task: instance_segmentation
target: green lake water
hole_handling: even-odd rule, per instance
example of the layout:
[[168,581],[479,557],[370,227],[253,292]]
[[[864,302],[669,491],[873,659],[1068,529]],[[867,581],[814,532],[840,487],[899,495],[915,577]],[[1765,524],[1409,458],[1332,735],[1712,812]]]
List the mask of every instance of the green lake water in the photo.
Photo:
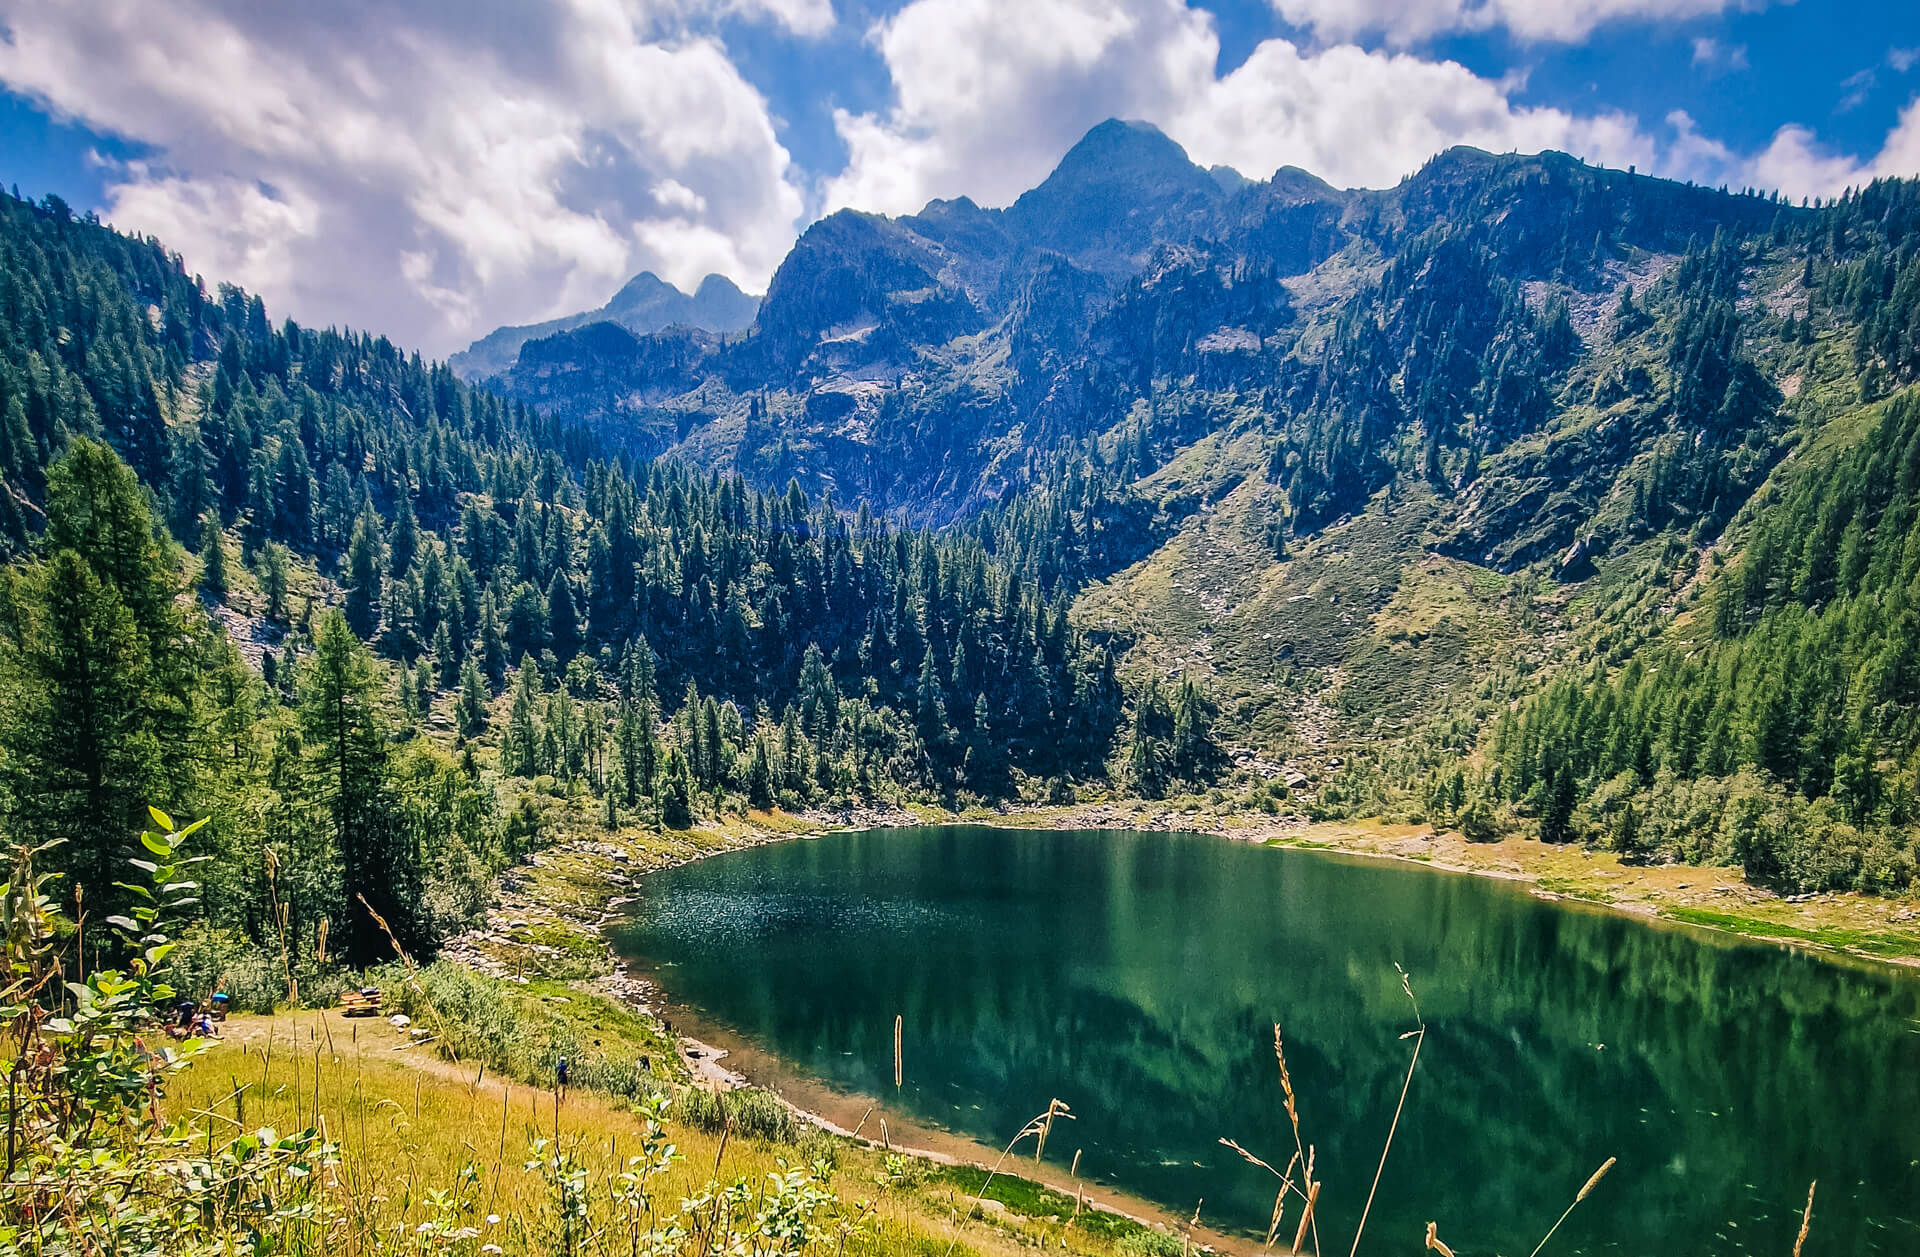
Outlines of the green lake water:
[[[668,996],[832,1087],[871,1096],[920,1121],[999,1146],[1056,1096],[1075,1111],[1046,1149],[1062,1165],[1083,1148],[1082,1174],[1186,1214],[1204,1197],[1203,1218],[1224,1230],[1263,1231],[1276,1182],[1217,1143],[1228,1136],[1282,1167],[1293,1149],[1272,1053],[1273,1023],[1282,1025],[1306,1140],[1318,1147],[1325,1252],[1346,1253],[1404,1077],[1415,1022],[1394,964],[1407,969],[1429,1031],[1362,1253],[1417,1253],[1429,1218],[1460,1254],[1527,1254],[1591,1171],[1610,1155],[1620,1164],[1556,1236],[1549,1254],[1789,1254],[1810,1178],[1820,1182],[1808,1255],[1920,1254],[1920,978],[1538,900],[1512,885],[1407,866],[1164,833],[1023,831],[956,826],[840,834],[731,853],[648,877],[617,944],[653,967]],[[893,1091],[894,1015],[904,1017],[905,1087]]]

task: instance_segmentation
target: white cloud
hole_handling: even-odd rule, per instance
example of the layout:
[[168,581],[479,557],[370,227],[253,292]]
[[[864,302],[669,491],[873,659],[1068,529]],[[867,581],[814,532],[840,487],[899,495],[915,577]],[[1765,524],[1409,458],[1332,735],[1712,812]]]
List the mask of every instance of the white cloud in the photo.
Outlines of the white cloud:
[[1219,43],[1210,16],[1177,0],[1139,0],[1123,9],[1086,0],[917,0],[871,33],[895,84],[895,99],[885,113],[839,113],[836,122],[850,152],[848,167],[825,187],[827,204],[896,213],[918,210],[930,197],[968,195],[987,204],[1004,204],[1044,177],[1065,150],[1098,121],[1114,115],[1156,123],[1203,164],[1229,164],[1256,178],[1290,163],[1342,185],[1389,186],[1444,147],[1463,142],[1494,150],[1564,148],[1598,161],[1651,166],[1657,149],[1624,114],[1584,116],[1511,102],[1517,83],[1480,78],[1461,65],[1343,45],[1309,52],[1282,38],[1265,41],[1230,75],[1215,74]]
[[1611,113],[1581,118],[1556,109],[1515,106],[1499,83],[1479,77],[1459,64],[1367,51],[1348,44],[1309,54],[1277,38],[1261,44],[1238,70],[1196,92],[1183,110],[1168,119],[1168,130],[1202,164],[1229,164],[1254,177],[1265,177],[1280,165],[1298,165],[1340,186],[1389,186],[1414,169],[1426,158],[1452,145],[1467,144],[1493,151],[1561,149],[1610,165],[1650,164],[1655,151],[1630,117]]
[[1840,82],[1845,93],[1835,108],[1835,114],[1848,112],[1864,103],[1877,83],[1877,75],[1874,69],[1870,67],[1857,71]]
[[1218,47],[1209,17],[1177,0],[1150,0],[1124,5],[1094,0],[915,0],[869,33],[891,73],[895,99],[886,114],[836,113],[836,126],[849,151],[848,165],[825,189],[827,205],[900,213],[918,210],[930,197],[967,195],[986,204],[1005,204],[1044,177],[1065,150],[1090,128],[1111,115],[1165,121],[1211,74]]
[[0,0],[0,83],[92,128],[142,142],[156,157],[112,173],[105,215],[119,226],[158,235],[210,279],[231,279],[263,293],[277,314],[377,328],[439,353],[497,325],[590,308],[643,266],[686,286],[715,269],[750,287],[763,283],[788,247],[804,204],[763,100],[713,39],[696,34],[689,23],[726,14],[769,20],[805,36],[832,25],[831,0],[568,0],[548,7],[503,0],[432,0],[397,11],[362,0],[265,6],[245,0],[173,0],[163,21],[140,0]]
[[1820,146],[1814,133],[1804,126],[1789,125],[1776,132],[1768,146],[1745,164],[1753,185],[1768,189],[1779,189],[1793,199],[1807,196],[1829,196],[1858,180],[1862,168],[1853,158],[1827,152]]
[[1504,29],[1520,40],[1528,42],[1577,42],[1602,24],[1631,20],[1677,22],[1727,11],[1761,7],[1767,0],[1269,0],[1275,10],[1289,23],[1309,29],[1325,40],[1346,40],[1372,33],[1403,47],[1446,32]]
[[1776,189],[1796,200],[1805,197],[1831,198],[1850,187],[1859,187],[1877,178],[1920,176],[1920,95],[1909,101],[1874,157],[1862,159],[1826,148],[1811,129],[1794,123],[1780,128],[1763,150],[1750,156],[1737,156],[1721,147],[1720,181],[1769,190]]
[[[1760,152],[1741,152],[1702,132],[1684,110],[1667,114],[1664,130],[1621,112],[1582,113],[1517,103],[1525,77],[1485,78],[1457,63],[1347,44],[1308,48],[1281,38],[1264,41],[1228,75],[1216,73],[1219,43],[1210,15],[1179,0],[1131,0],[1123,7],[1082,0],[915,0],[868,35],[891,72],[895,97],[882,112],[839,112],[835,121],[850,153],[847,167],[824,185],[826,206],[910,214],[933,198],[968,195],[988,205],[1006,204],[1041,180],[1089,127],[1110,116],[1156,123],[1202,165],[1225,164],[1262,179],[1282,165],[1300,166],[1339,186],[1388,187],[1451,144],[1467,144],[1493,151],[1559,149],[1598,163],[1703,183],[1824,197],[1877,176],[1920,173],[1920,96],[1908,107],[1878,155],[1864,160],[1826,150],[1805,126],[1784,126]],[[1717,44],[1696,53],[1731,68],[1742,50]],[[1623,3],[1546,6],[1562,12],[1626,12]]]
[[1692,64],[1712,76],[1747,70],[1750,66],[1747,47],[1743,45],[1727,45],[1712,37],[1700,36],[1692,40]]

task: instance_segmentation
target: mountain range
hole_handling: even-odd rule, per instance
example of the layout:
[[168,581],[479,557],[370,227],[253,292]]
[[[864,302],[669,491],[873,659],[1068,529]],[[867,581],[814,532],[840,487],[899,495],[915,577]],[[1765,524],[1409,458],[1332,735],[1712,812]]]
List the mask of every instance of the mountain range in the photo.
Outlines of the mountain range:
[[716,274],[706,275],[691,296],[646,270],[629,280],[612,299],[600,308],[533,324],[498,328],[449,358],[449,364],[463,379],[484,379],[511,369],[525,343],[598,322],[612,323],[639,335],[673,327],[689,327],[716,333],[736,332],[751,324],[759,303],[758,298],[741,292],[728,277]]
[[[637,456],[663,456],[873,506],[913,522],[980,528],[1051,493],[1094,494],[1083,557],[1038,565],[1035,575],[1078,591],[1081,622],[1125,639],[1170,670],[1199,668],[1246,708],[1242,736],[1275,752],[1304,728],[1323,734],[1427,711],[1446,685],[1508,648],[1500,591],[1530,570],[1573,581],[1611,570],[1652,537],[1677,531],[1708,546],[1788,448],[1797,350],[1770,357],[1775,330],[1807,306],[1801,250],[1775,246],[1812,213],[1765,194],[1704,188],[1589,165],[1565,154],[1512,155],[1451,148],[1389,190],[1342,190],[1291,167],[1260,183],[1193,164],[1175,142],[1145,124],[1110,120],[1093,129],[1042,183],[1002,210],[947,199],[902,219],[842,210],[810,226],[775,273],[751,327],[737,337],[681,328],[646,334],[596,323],[532,342],[492,386]],[[1732,285],[1724,312],[1698,286],[1709,272]],[[1295,693],[1302,666],[1324,687]]]

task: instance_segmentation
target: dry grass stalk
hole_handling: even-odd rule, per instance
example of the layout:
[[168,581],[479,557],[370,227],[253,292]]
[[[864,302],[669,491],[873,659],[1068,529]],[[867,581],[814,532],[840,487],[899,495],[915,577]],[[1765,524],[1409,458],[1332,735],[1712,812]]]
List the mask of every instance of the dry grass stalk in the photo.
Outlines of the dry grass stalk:
[[1793,1250],[1793,1257],[1802,1257],[1802,1251],[1809,1234],[1811,1216],[1817,1180],[1810,1183],[1808,1196],[1801,1223],[1795,1242]]
[[1438,1253],[1442,1257],[1456,1257],[1450,1247],[1437,1237],[1437,1224],[1430,1220],[1427,1225],[1425,1240],[1425,1248]]
[[1281,1180],[1272,1217],[1263,1247],[1271,1248],[1281,1225],[1287,1193],[1292,1191],[1305,1197],[1305,1193],[1292,1182],[1293,1171],[1300,1165],[1300,1154],[1296,1152],[1290,1160],[1285,1172],[1281,1172],[1234,1140],[1222,1137],[1217,1141],[1250,1163],[1266,1170]]
[[[1298,1254],[1309,1230],[1314,1224],[1317,1202],[1321,1187],[1320,1182],[1314,1181],[1309,1184],[1304,1212],[1297,1226],[1291,1247],[1293,1253]],[[1316,1237],[1314,1252],[1318,1254],[1318,1242]]]
[[903,1054],[902,1050],[903,1028],[903,1016],[897,1013],[894,1025],[893,1036],[894,1070],[894,1082],[897,1090],[903,1086]]
[[1274,1048],[1284,1099],[1284,1106],[1289,1119],[1298,1149],[1301,1143],[1296,1097],[1284,1055],[1280,1024],[1274,1023]]
[[1222,1137],[1217,1141],[1223,1146],[1228,1148],[1250,1163],[1264,1169],[1278,1177],[1283,1177],[1280,1172],[1267,1162],[1251,1152],[1234,1140]]
[[1355,1257],[1384,1169],[1397,1129],[1416,1068],[1426,1032],[1406,971],[1396,964],[1395,968],[1400,975],[1403,989],[1413,1006],[1418,1028],[1402,1036],[1414,1038],[1415,1044],[1401,1095],[1395,1111],[1363,1212],[1350,1251],[1350,1257]]
[[[724,1095],[716,1086],[714,1094],[721,1119],[721,1130],[714,1162],[713,1177],[718,1177],[733,1126],[732,1118],[726,1107]],[[558,1124],[558,1109],[556,1104],[556,1133]]]
[[1065,1116],[1072,1121],[1072,1116],[1065,1103],[1056,1098],[1051,1101],[1045,1113],[1040,1116],[1040,1125],[1037,1136],[1034,1158],[1036,1164],[1040,1161],[1054,1122],[1057,1117]]
[[1204,1203],[1204,1198],[1196,1202],[1196,1208],[1182,1236],[1182,1243],[1183,1257],[1190,1253],[1192,1248],[1191,1241],[1193,1231],[1198,1225],[1201,1209]]
[[265,861],[265,872],[272,907],[271,918],[274,922],[278,938],[280,955],[289,1004],[298,1007],[297,982],[291,969],[286,929],[289,909],[280,900],[277,889],[278,856],[270,846],[264,849]]
[[1528,1257],[1536,1257],[1575,1208],[1588,1197],[1616,1163],[1617,1158],[1609,1157],[1590,1177],[1578,1192],[1573,1200]]
[[1068,1236],[1085,1206],[1085,1197],[1084,1184],[1078,1181],[1078,1170],[1083,1150],[1077,1148],[1071,1162],[1069,1177],[1075,1180],[1075,1206],[1073,1212],[1062,1229],[1060,1236],[1060,1246],[1065,1249]]
[[1271,1249],[1282,1224],[1286,1199],[1286,1190],[1284,1184],[1282,1189],[1276,1193],[1276,1199],[1269,1227],[1262,1245],[1263,1250]]
[[[1305,1166],[1305,1180],[1310,1190],[1314,1186],[1312,1156],[1302,1141],[1296,1096],[1284,1053],[1281,1028],[1277,1021],[1274,1025],[1274,1049],[1279,1076],[1283,1091],[1284,1103],[1296,1145],[1296,1157]],[[1317,1223],[1313,1221],[1313,1210],[1309,1207],[1302,1222],[1311,1224],[1314,1238],[1314,1250],[1316,1254],[1320,1251]],[[1293,1247],[1296,1252],[1300,1249],[1297,1238]]]

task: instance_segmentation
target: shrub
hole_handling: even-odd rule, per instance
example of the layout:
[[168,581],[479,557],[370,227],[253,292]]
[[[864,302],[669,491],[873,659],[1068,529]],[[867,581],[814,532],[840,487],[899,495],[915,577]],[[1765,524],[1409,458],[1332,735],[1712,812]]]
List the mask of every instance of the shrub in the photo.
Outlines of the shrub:
[[1119,1257],[1183,1257],[1188,1248],[1179,1237],[1160,1231],[1142,1228],[1125,1235],[1114,1247]]
[[1499,835],[1493,811],[1484,798],[1475,797],[1462,808],[1458,821],[1458,830],[1468,842],[1483,843],[1496,841]]
[[771,1092],[759,1088],[747,1087],[720,1094],[702,1087],[683,1087],[675,1099],[674,1110],[680,1119],[702,1130],[716,1132],[729,1123],[736,1134],[781,1143],[795,1143],[800,1135],[800,1125],[787,1105]]

